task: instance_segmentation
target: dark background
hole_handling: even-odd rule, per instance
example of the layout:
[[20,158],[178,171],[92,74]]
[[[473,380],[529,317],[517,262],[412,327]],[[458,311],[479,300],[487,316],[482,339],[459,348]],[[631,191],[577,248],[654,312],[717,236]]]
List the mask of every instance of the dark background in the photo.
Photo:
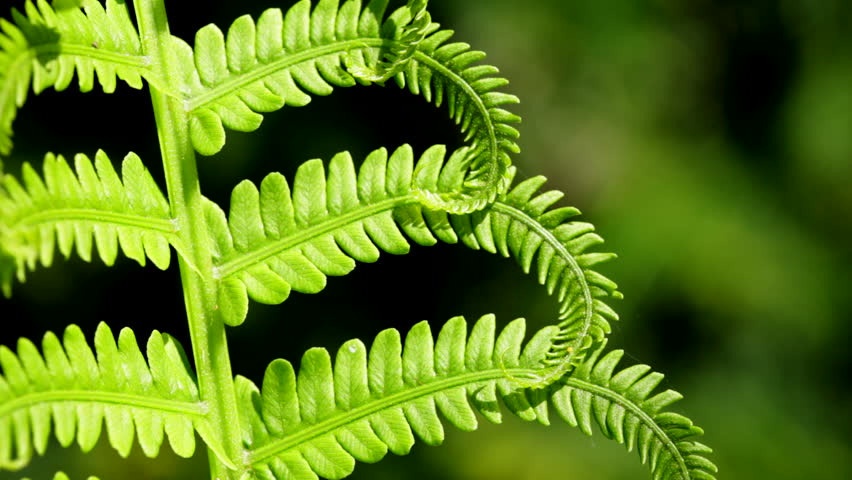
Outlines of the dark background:
[[[433,20],[457,31],[455,38],[484,51],[512,83],[506,90],[520,97],[522,154],[515,159],[521,178],[542,174],[593,222],[620,259],[601,270],[618,282],[626,298],[614,305],[624,319],[616,326],[609,345],[627,350],[627,362],[648,363],[667,375],[664,385],[687,395],[677,408],[705,428],[723,479],[852,479],[852,452],[844,433],[850,429],[850,330],[852,239],[852,59],[850,55],[852,8],[848,1],[692,0],[433,1]],[[436,326],[452,316],[496,313],[501,326],[519,315],[527,318],[532,331],[553,321],[556,303],[511,261],[458,246],[440,245],[359,267],[350,276],[332,279],[320,295],[294,295],[280,307],[252,305],[246,325],[229,331],[235,371],[260,383],[265,366],[276,357],[295,360],[312,345],[335,349],[347,338],[370,339],[384,327],[404,329],[425,318]],[[374,148],[411,143],[417,153],[438,142],[457,147],[461,139],[445,111],[392,86],[342,89],[303,108],[269,113],[257,133],[230,133],[222,153],[199,161],[205,195],[227,206],[230,189],[245,177],[258,182],[271,170],[291,176],[301,162],[349,149],[358,160]],[[131,325],[141,340],[154,328],[188,342],[176,266],[165,273],[121,258],[112,270],[71,258],[30,274],[27,283],[15,286],[13,300],[0,300],[0,343],[12,346],[19,335],[35,339],[75,322],[89,334],[104,320],[115,330]],[[416,446],[410,456],[359,467],[350,479],[383,479],[536,480],[544,478],[645,479],[645,469],[620,446],[597,434],[590,439],[562,424],[548,428],[512,421],[497,427],[484,425],[473,435],[448,429],[445,447]],[[5,170],[17,175],[22,160],[38,165],[46,150],[69,156],[102,148],[117,162],[130,150],[137,152],[164,186],[148,93],[121,86],[115,95],[46,92],[30,98],[15,123],[16,149]],[[107,478],[206,478],[204,451],[188,462],[165,452],[156,462],[144,459],[136,445],[131,460],[123,460],[103,444],[92,457],[55,447],[24,474],[43,479],[59,467],[80,478],[92,473]],[[246,1],[170,2],[172,33],[191,41],[196,30],[211,21],[224,29],[235,17],[294,2]]]

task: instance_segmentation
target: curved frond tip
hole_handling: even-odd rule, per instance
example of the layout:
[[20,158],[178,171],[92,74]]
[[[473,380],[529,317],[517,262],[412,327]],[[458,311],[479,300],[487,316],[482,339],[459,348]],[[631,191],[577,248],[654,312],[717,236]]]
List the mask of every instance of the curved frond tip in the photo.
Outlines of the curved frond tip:
[[714,480],[718,467],[706,457],[713,450],[694,439],[703,435],[704,431],[685,416],[665,410],[672,404],[682,399],[682,395],[674,390],[654,392],[665,376],[661,373],[652,371],[650,366],[640,364],[617,370],[624,353],[621,349],[603,354],[607,342],[602,342],[578,367],[569,377],[564,378],[552,387],[551,402],[560,417],[572,426],[579,427],[585,434],[592,435],[592,423],[596,424],[604,436],[626,446],[629,452],[636,448],[642,463],[648,465],[655,480]]
[[457,192],[418,191],[419,198],[431,208],[461,213],[482,209],[508,187],[507,171],[511,154],[516,153],[518,132],[513,126],[520,118],[506,110],[506,106],[519,102],[515,96],[499,92],[509,81],[496,76],[498,69],[479,63],[486,55],[463,43],[447,43],[453,33],[432,22],[424,0],[413,0],[385,18],[386,0],[373,0],[363,7],[361,0],[320,0],[312,10],[310,0],[302,0],[284,13],[278,9],[268,9],[256,21],[248,16],[239,17],[224,34],[216,25],[208,25],[197,32],[193,48],[175,38],[175,51],[185,69],[183,76],[188,88],[186,104],[191,116],[191,137],[196,150],[207,156],[220,151],[225,142],[225,127],[240,131],[251,131],[260,127],[263,113],[289,106],[300,106],[308,103],[312,95],[330,95],[334,88],[379,82],[394,78],[397,83],[438,106],[446,104],[450,114],[466,135],[470,160],[466,180]]
[[171,336],[154,331],[147,343],[147,355],[143,356],[131,329],[122,329],[116,341],[110,329],[101,322],[94,336],[94,350],[88,345],[80,329],[75,325],[67,326],[61,342],[51,331],[44,336],[41,352],[28,339],[20,339],[16,353],[0,345],[0,470],[17,470],[27,465],[35,452],[44,455],[52,431],[63,448],[76,442],[85,453],[91,450],[99,439],[105,426],[110,443],[123,457],[129,455],[135,436],[147,457],[156,457],[166,435],[174,452],[183,457],[191,457],[195,448],[195,425],[203,421],[203,411],[194,377],[182,348]]
[[383,83],[399,74],[415,54],[420,43],[434,30],[430,14],[426,9],[428,4],[428,0],[409,0],[408,5],[396,11],[387,21],[388,26],[385,30],[395,32],[395,42],[385,48],[379,62],[371,68],[357,65],[349,67],[348,72],[358,79],[367,82]]
[[357,339],[342,344],[333,361],[326,349],[312,348],[302,357],[298,373],[288,361],[276,360],[267,369],[261,390],[244,377],[237,378],[244,446],[249,450],[244,468],[251,472],[246,478],[273,479],[316,478],[341,479],[352,473],[356,461],[374,463],[390,452],[400,455],[408,454],[417,437],[431,446],[442,443],[446,434],[438,412],[449,423],[466,432],[478,427],[477,412],[493,423],[502,421],[501,405],[524,420],[549,424],[550,404],[562,419],[588,433],[594,420],[605,435],[638,450],[643,462],[648,461],[656,479],[672,480],[712,479],[716,468],[705,456],[710,450],[693,439],[703,433],[683,416],[661,411],[681,396],[670,390],[650,396],[662,377],[641,365],[614,372],[620,352],[612,352],[599,361],[597,353],[589,357],[574,375],[544,390],[522,389],[506,375],[525,375],[537,372],[558,329],[552,326],[539,331],[524,346],[525,322],[517,319],[497,335],[494,316],[484,316],[473,327],[468,337],[465,319],[458,317],[447,322],[435,340],[426,322],[415,325],[403,340],[395,329],[381,331],[369,349]]
[[114,92],[118,78],[137,90],[142,87],[142,77],[149,72],[148,61],[142,56],[139,38],[123,0],[107,0],[104,6],[96,0],[84,0],[74,5],[70,2],[52,6],[47,0],[27,0],[22,12],[12,8],[12,21],[0,18],[0,154],[8,155],[12,147],[12,125],[18,110],[25,102],[30,88],[37,94],[50,87],[60,91],[68,87],[76,74],[80,90],[86,92],[92,90],[96,77],[104,92]]
[[105,153],[98,150],[93,163],[87,156],[79,154],[74,157],[74,170],[62,156],[46,155],[43,165],[43,178],[28,164],[24,164],[21,183],[11,175],[0,177],[0,285],[6,295],[10,295],[13,276],[24,282],[27,270],[34,270],[39,262],[45,267],[52,264],[56,248],[67,258],[74,249],[83,260],[90,262],[94,245],[106,266],[114,264],[119,250],[142,265],[149,259],[159,268],[166,269],[170,262],[170,245],[176,245],[177,241],[168,202],[139,158],[133,152],[125,157],[120,178]]

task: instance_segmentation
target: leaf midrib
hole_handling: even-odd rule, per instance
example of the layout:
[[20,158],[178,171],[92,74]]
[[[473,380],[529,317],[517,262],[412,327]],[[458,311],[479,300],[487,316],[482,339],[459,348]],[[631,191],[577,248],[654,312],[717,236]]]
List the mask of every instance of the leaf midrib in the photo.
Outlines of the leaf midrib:
[[226,278],[244,270],[284,251],[304,243],[308,243],[314,239],[377,214],[411,203],[418,203],[413,194],[408,194],[404,196],[390,198],[352,210],[348,212],[327,217],[326,221],[305,227],[301,227],[297,232],[280,239],[269,241],[259,248],[244,252],[215,268],[219,278]]
[[96,47],[73,43],[57,42],[54,43],[31,46],[35,58],[48,54],[67,55],[85,57],[95,61],[101,61],[139,69],[147,71],[147,67],[149,64],[149,58],[135,53],[116,52],[103,47]]
[[28,63],[36,59],[40,56],[49,54],[66,55],[86,57],[96,61],[102,61],[138,69],[140,70],[140,74],[148,71],[149,59],[144,56],[115,52],[102,48],[96,48],[78,44],[57,42],[30,46],[20,52],[10,64],[3,87],[0,98],[8,98],[11,91],[14,96],[16,82],[7,80],[18,77],[21,69],[31,69]]
[[191,113],[210,104],[214,103],[224,97],[232,95],[251,84],[259,81],[277,71],[286,69],[302,62],[316,60],[324,56],[346,51],[350,51],[367,48],[388,47],[395,43],[390,40],[369,37],[335,41],[330,44],[312,47],[282,56],[268,63],[258,62],[257,67],[245,72],[233,74],[226,81],[211,88],[205,87],[204,93],[187,99],[185,104],[187,112]]
[[40,210],[35,213],[26,216],[16,224],[20,225],[33,226],[43,224],[76,222],[74,221],[108,224],[160,232],[167,235],[173,235],[177,230],[173,220],[156,217],[86,208],[57,208],[48,210]]
[[312,425],[291,435],[276,440],[255,450],[249,452],[248,459],[250,465],[262,464],[290,449],[336,430],[346,425],[360,421],[369,416],[384,410],[395,407],[400,407],[406,403],[419,398],[433,395],[442,391],[487,381],[506,379],[507,375],[520,377],[537,373],[535,369],[527,368],[491,368],[486,370],[467,372],[454,376],[442,378],[417,386],[410,386],[406,389],[381,398],[373,398],[367,403]]
[[[465,373],[440,379],[421,385],[415,386],[375,400],[345,412],[341,415],[336,415],[293,434],[279,439],[250,452],[248,458],[250,465],[263,464],[288,450],[334,431],[345,426],[362,420],[371,415],[390,408],[399,407],[411,401],[436,394],[442,391],[482,382],[537,374],[538,370],[529,368],[493,369]],[[638,404],[609,388],[580,379],[570,377],[562,381],[567,385],[577,388],[617,404],[639,419],[641,423],[652,430],[655,436],[672,454],[685,478],[689,478],[689,470],[679,450],[666,433]]]
[[139,408],[177,414],[200,419],[204,417],[206,410],[203,403],[173,400],[144,395],[92,390],[70,390],[55,390],[44,392],[32,392],[3,402],[0,406],[0,419],[11,415],[16,411],[31,408],[39,404],[52,403],[89,403],[109,405],[132,408]]
[[658,425],[651,416],[646,413],[638,404],[628,399],[614,390],[580,379],[570,377],[564,380],[565,384],[575,387],[607,399],[617,404],[638,418],[646,426],[652,430],[654,434],[676,460],[679,468],[684,478],[690,478],[689,469],[677,447],[668,436],[663,428]]

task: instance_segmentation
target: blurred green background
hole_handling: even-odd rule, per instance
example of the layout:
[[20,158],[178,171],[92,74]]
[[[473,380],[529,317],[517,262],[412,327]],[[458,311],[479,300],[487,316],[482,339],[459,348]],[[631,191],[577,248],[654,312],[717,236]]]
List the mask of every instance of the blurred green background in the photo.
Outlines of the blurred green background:
[[[620,259],[603,268],[626,295],[609,345],[626,350],[629,363],[647,363],[667,375],[664,385],[687,396],[676,408],[705,428],[722,479],[852,479],[849,339],[852,314],[852,187],[852,4],[843,0],[608,0],[467,0],[432,2],[433,20],[457,31],[456,38],[484,51],[512,83],[506,90],[520,97],[522,154],[515,159],[522,179],[543,173],[597,228]],[[440,323],[457,314],[475,318],[493,311],[501,324],[523,315],[534,330],[554,320],[557,305],[509,260],[445,244],[361,266],[316,296],[296,295],[277,308],[253,305],[246,325],[230,332],[236,372],[260,382],[265,365],[277,356],[295,360],[311,345],[335,349],[347,338],[371,339],[383,327],[404,329],[424,318]],[[231,188],[244,177],[257,181],[275,169],[290,177],[302,161],[349,150],[359,159],[374,148],[411,143],[418,152],[435,143],[459,145],[460,137],[444,111],[390,86],[340,90],[305,107],[270,114],[255,134],[230,133],[225,151],[200,163],[205,194],[225,205]],[[510,420],[500,427],[486,424],[476,434],[449,430],[445,447],[416,446],[409,457],[390,457],[377,465],[359,465],[352,479],[536,480],[546,478],[630,479],[649,478],[634,454],[597,434],[590,439],[563,424],[546,428]],[[71,259],[32,274],[10,300],[0,300],[3,323],[0,342],[10,346],[20,334],[35,339],[75,322],[91,333],[98,321],[106,321],[115,329],[132,325],[142,339],[152,328],[168,332],[188,343],[176,269],[164,272],[122,261],[112,270]],[[68,155],[104,148],[116,161],[132,149],[162,178],[147,93],[123,88],[114,96],[47,92],[30,100],[15,123],[17,147],[5,170],[18,173],[20,160],[38,163],[45,150]],[[137,447],[127,462],[102,445],[92,457],[56,447],[24,473],[43,479],[55,469],[110,478],[205,479],[204,452],[188,462],[165,454],[156,462],[142,458]],[[169,2],[174,33],[190,41],[199,27],[212,22],[224,28],[239,15],[294,3],[269,0]],[[401,312],[382,304],[388,295],[410,306]]]

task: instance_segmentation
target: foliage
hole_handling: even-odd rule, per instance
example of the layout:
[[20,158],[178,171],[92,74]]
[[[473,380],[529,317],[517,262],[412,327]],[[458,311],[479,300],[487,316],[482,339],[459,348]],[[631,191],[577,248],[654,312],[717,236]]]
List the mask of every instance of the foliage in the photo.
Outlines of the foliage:
[[[62,156],[46,155],[40,174],[27,163],[19,180],[7,173],[0,181],[0,282],[6,297],[29,270],[52,265],[55,252],[91,261],[94,249],[105,265],[113,265],[119,253],[144,265],[148,259],[161,269],[169,268],[173,248],[180,270],[190,332],[192,363],[174,338],[154,331],[143,355],[131,329],[123,329],[116,340],[105,323],[97,328],[92,349],[77,326],[67,326],[62,339],[48,332],[39,348],[22,338],[15,352],[0,346],[0,469],[16,471],[28,465],[34,453],[45,454],[51,432],[64,448],[76,441],[84,453],[96,446],[105,424],[109,443],[124,457],[136,439],[147,457],[156,457],[165,438],[178,456],[193,456],[196,432],[209,451],[212,478],[342,478],[353,472],[355,461],[376,462],[388,452],[407,454],[417,436],[428,444],[440,444],[445,436],[438,412],[452,425],[469,432],[477,427],[477,412],[492,423],[502,421],[500,404],[521,419],[549,424],[549,403],[561,419],[591,435],[593,421],[604,435],[637,451],[658,479],[713,479],[716,466],[705,457],[711,450],[694,439],[704,432],[685,417],[664,410],[681,396],[672,390],[653,393],[663,376],[640,364],[615,372],[622,352],[603,353],[615,313],[606,301],[621,297],[615,284],[595,269],[614,255],[593,249],[603,241],[588,223],[575,221],[576,208],[554,206],[564,195],[555,191],[542,192],[543,176],[515,182],[509,154],[517,153],[518,117],[503,108],[518,101],[501,90],[508,82],[474,50],[432,21],[425,1],[413,0],[386,16],[387,0],[299,2],[286,12],[270,8],[257,19],[239,17],[225,34],[212,24],[197,31],[194,47],[169,33],[163,0],[134,2],[135,26],[124,1],[47,2],[27,0],[22,13],[13,9],[12,21],[0,20],[0,153],[11,153],[12,123],[29,90],[66,89],[76,74],[81,92],[91,91],[96,76],[104,92],[113,93],[119,80],[136,89],[148,85],[156,118],[167,188],[164,196],[136,154],[126,155],[119,176],[105,153],[74,156],[74,169]],[[559,303],[559,320],[524,342],[524,320],[513,321],[498,333],[494,316],[481,317],[469,333],[462,317],[447,322],[434,341],[428,323],[417,324],[402,340],[396,329],[381,331],[368,350],[358,339],[343,344],[333,363],[326,349],[310,349],[297,370],[285,359],[271,362],[260,389],[247,378],[232,375],[225,326],[241,326],[249,317],[249,301],[280,305],[292,291],[315,293],[326,287],[327,277],[350,274],[357,262],[376,262],[381,253],[406,254],[411,241],[425,247],[444,241],[515,258],[526,274],[536,270],[537,279]],[[269,174],[259,186],[245,180],[234,188],[228,213],[201,194],[195,154],[214,155],[226,144],[226,130],[254,131],[268,112],[308,103],[312,95],[329,95],[333,88],[392,81],[438,106],[445,104],[469,143],[452,153],[437,145],[416,156],[410,146],[374,150],[357,169],[349,153],[303,163],[290,184],[282,174]]]

